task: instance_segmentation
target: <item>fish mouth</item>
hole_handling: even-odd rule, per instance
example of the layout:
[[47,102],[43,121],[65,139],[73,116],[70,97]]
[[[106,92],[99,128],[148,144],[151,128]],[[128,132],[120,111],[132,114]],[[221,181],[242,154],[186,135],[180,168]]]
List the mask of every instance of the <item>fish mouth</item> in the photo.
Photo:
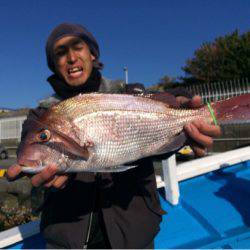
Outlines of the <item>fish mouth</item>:
[[42,165],[41,166],[31,167],[27,166],[23,166],[21,167],[21,171],[28,174],[34,174],[39,173],[44,169],[45,169],[46,166]]
[[23,161],[18,161],[18,164],[21,166],[22,172],[32,174],[38,173],[42,171],[46,166],[42,164],[42,161],[40,160],[29,160],[27,159]]

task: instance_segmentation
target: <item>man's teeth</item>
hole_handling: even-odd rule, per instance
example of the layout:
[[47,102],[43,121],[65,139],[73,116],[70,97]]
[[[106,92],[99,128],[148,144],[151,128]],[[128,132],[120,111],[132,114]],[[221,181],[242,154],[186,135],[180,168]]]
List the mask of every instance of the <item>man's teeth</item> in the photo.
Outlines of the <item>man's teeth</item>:
[[73,68],[72,68],[68,70],[69,74],[73,73],[78,72],[80,71],[81,73],[82,69],[81,67],[75,67]]

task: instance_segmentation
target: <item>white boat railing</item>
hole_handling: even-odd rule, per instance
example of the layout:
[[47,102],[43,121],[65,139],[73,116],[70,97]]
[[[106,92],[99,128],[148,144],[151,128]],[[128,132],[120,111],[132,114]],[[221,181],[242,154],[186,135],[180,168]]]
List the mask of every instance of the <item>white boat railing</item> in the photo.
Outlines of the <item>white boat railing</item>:
[[200,175],[232,165],[250,160],[250,146],[217,154],[201,158],[183,163],[177,165],[175,155],[172,156],[166,160],[162,161],[163,173],[163,179],[159,176],[156,177],[157,183],[157,188],[164,187],[165,189],[165,197],[171,204],[176,205],[179,203],[179,198],[180,194],[179,187],[179,182],[196,176]]
[[40,232],[39,226],[40,222],[40,220],[36,220],[10,229],[4,231],[0,233],[0,249],[10,246],[27,238],[37,234]]

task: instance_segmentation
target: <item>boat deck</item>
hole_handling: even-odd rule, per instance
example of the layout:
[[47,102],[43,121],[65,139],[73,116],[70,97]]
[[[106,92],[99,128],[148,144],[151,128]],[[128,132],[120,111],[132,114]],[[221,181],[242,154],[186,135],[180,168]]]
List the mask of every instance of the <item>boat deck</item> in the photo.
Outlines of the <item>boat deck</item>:
[[180,183],[180,204],[176,206],[172,206],[161,198],[162,206],[168,213],[163,219],[161,226],[161,230],[156,239],[155,244],[155,248],[246,248],[250,248],[250,161],[230,167],[219,170],[194,178],[184,181]]
[[[163,218],[161,225],[161,230],[157,236],[155,242],[155,248],[166,248],[170,249],[175,248],[228,248],[250,248],[250,167],[250,162],[246,162],[237,165],[212,172],[207,174],[180,182],[180,203],[176,206],[171,205],[163,199],[163,189],[160,189],[162,207],[167,213]],[[39,234],[27,239],[23,242],[8,247],[9,249],[32,248],[44,248],[44,242]]]

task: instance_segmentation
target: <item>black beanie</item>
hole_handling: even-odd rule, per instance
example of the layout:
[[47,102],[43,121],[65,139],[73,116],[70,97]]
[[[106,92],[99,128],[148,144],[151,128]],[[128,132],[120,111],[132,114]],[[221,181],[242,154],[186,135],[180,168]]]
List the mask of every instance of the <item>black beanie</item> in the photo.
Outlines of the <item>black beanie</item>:
[[48,66],[51,70],[51,71],[55,73],[55,67],[53,57],[53,48],[56,41],[64,37],[69,36],[75,36],[81,38],[88,46],[92,55],[97,59],[93,62],[93,66],[98,69],[102,69],[103,68],[103,64],[98,61],[100,54],[99,47],[97,42],[93,35],[84,27],[78,24],[65,23],[61,23],[63,24],[58,25],[51,33],[48,38],[46,45],[46,50],[47,62]]

